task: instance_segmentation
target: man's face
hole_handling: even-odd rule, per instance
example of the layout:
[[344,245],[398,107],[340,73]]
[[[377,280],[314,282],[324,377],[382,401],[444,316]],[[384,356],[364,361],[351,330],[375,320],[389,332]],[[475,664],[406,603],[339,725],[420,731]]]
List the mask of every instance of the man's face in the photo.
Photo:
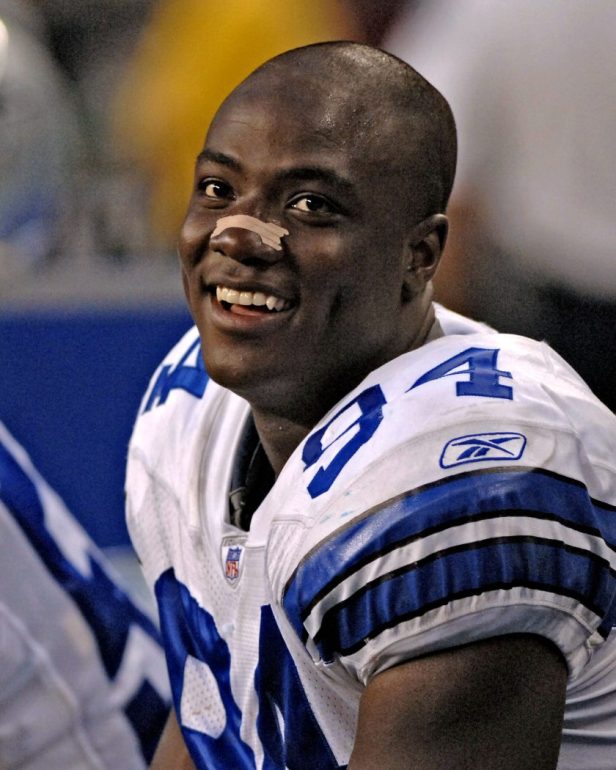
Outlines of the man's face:
[[[189,306],[199,330],[207,369],[213,378],[248,399],[256,407],[266,408],[286,417],[320,416],[372,369],[405,351],[416,330],[403,323],[402,283],[407,260],[408,225],[394,151],[385,141],[373,139],[370,126],[354,132],[352,106],[346,98],[336,101],[300,78],[276,82],[262,74],[253,87],[235,93],[222,107],[212,125],[197,164],[194,190],[178,244]],[[288,233],[269,246],[256,231],[242,227],[222,227],[214,234],[218,219],[242,214],[284,228]]]

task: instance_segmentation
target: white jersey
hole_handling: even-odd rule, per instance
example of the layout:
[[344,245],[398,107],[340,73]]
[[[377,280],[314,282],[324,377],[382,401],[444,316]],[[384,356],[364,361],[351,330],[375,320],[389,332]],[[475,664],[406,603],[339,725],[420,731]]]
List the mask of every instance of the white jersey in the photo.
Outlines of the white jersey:
[[328,413],[293,454],[244,532],[231,524],[228,498],[235,457],[249,411],[246,402],[206,378],[196,330],[191,330],[163,362],[146,394],[131,442],[127,481],[129,529],[157,598],[170,669],[175,708],[197,768],[342,768],[352,751],[360,694],[374,675],[396,664],[434,651],[508,633],[534,633],[553,641],[567,661],[569,677],[559,768],[614,768],[616,752],[616,636],[610,636],[616,608],[616,418],[600,404],[566,363],[544,344],[494,331],[437,308],[444,335],[380,367]]
[[145,770],[168,713],[171,695],[158,630],[115,581],[102,554],[34,468],[25,452],[0,423],[0,768],[11,770]]

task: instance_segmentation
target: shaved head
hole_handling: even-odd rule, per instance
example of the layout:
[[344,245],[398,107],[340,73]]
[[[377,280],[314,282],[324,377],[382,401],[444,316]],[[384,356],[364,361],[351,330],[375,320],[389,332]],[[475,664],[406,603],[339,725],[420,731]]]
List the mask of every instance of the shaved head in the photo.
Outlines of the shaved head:
[[230,98],[252,92],[257,99],[275,91],[289,103],[297,100],[299,109],[320,110],[323,133],[335,132],[337,140],[365,146],[401,186],[409,216],[417,222],[432,214],[445,211],[454,180],[457,148],[455,122],[447,101],[429,82],[405,62],[381,50],[355,42],[337,41],[311,45],[286,52],[264,63],[239,85]]
[[209,376],[249,401],[257,418],[276,414],[310,429],[334,403],[378,366],[422,344],[434,321],[430,287],[447,235],[447,218],[444,213],[453,180],[456,148],[454,121],[446,101],[424,78],[400,60],[375,48],[355,43],[339,42],[307,46],[282,54],[259,67],[228,96],[216,114],[196,163],[193,194],[179,242],[186,295],[200,333]]

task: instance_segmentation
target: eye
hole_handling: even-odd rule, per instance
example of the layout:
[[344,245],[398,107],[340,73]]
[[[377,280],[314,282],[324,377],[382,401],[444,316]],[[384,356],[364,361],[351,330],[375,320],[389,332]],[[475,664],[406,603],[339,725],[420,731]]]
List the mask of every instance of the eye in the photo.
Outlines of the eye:
[[197,186],[197,191],[203,196],[215,200],[227,199],[232,197],[232,188],[227,184],[217,179],[209,178],[203,178],[198,181]]
[[335,206],[322,196],[315,194],[303,194],[298,196],[291,202],[290,206],[295,210],[310,214],[320,215],[335,214],[336,210]]

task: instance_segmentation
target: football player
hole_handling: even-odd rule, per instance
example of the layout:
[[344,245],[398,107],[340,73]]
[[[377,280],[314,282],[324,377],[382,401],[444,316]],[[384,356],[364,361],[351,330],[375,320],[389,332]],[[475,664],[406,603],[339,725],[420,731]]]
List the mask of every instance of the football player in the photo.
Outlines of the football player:
[[267,62],[235,89],[218,110],[197,160],[194,189],[178,243],[184,286],[196,327],[166,356],[144,398],[131,442],[127,481],[129,528],[158,602],[176,713],[154,762],[155,768],[463,768],[611,768],[616,744],[616,639],[611,633],[615,606],[616,420],[564,361],[543,343],[500,334],[433,304],[431,285],[447,236],[446,207],[455,172],[455,125],[446,101],[422,76],[396,58],[364,45],[340,42],[298,48]]

